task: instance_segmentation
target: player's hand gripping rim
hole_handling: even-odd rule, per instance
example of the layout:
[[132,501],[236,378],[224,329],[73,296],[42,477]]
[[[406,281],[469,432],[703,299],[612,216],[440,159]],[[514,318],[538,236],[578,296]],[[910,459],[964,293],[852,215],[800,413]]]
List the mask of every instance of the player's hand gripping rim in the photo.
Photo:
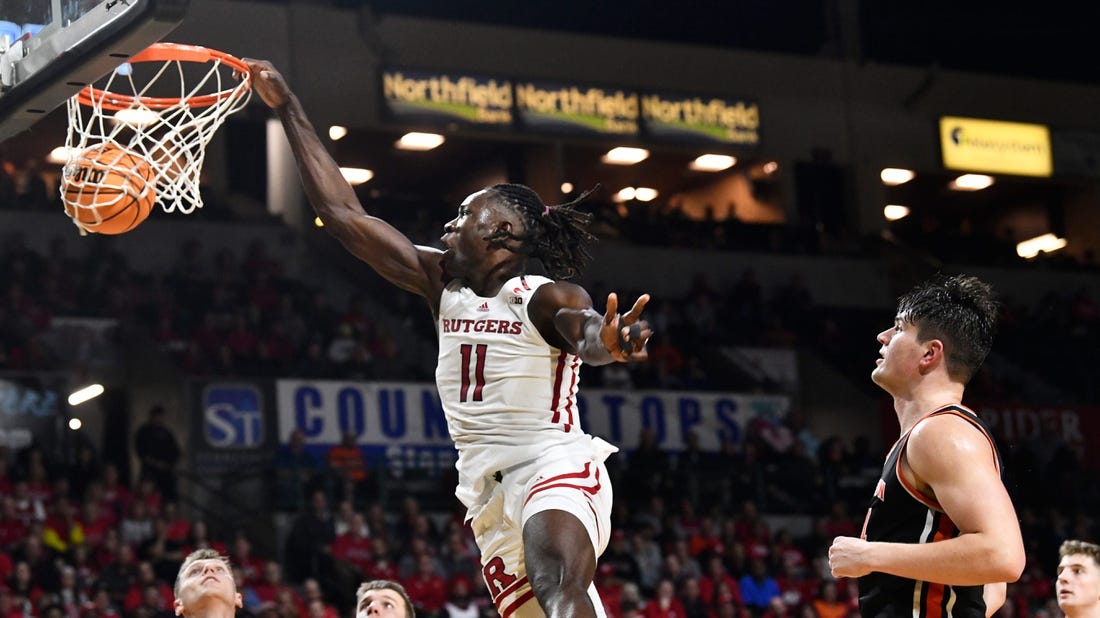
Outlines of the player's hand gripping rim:
[[617,361],[630,361],[645,360],[649,355],[645,347],[648,340],[653,334],[647,321],[640,319],[641,313],[650,299],[649,294],[642,294],[626,314],[619,315],[617,294],[611,292],[608,296],[604,318],[604,322],[600,333],[602,344]]

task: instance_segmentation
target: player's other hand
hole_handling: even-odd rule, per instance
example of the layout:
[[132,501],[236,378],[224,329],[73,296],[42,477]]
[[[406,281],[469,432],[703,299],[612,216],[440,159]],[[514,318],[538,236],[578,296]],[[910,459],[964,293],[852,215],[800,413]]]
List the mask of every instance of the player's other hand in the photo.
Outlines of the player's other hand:
[[832,575],[837,578],[848,577],[860,577],[871,572],[867,565],[867,553],[871,546],[866,540],[852,537],[838,536],[834,540],[828,552],[829,564]]
[[601,342],[617,361],[645,360],[649,356],[645,346],[653,333],[646,321],[639,318],[650,297],[647,293],[638,298],[633,307],[624,315],[619,316],[617,293],[608,294],[603,324],[600,331]]
[[253,89],[270,108],[277,109],[283,106],[290,100],[291,92],[284,78],[269,61],[245,58],[241,60],[250,68]]

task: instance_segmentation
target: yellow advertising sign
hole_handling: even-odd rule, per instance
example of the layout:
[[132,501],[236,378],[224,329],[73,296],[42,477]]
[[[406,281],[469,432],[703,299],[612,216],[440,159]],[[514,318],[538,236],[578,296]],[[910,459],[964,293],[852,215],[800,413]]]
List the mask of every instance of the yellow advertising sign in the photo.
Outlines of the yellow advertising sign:
[[1051,144],[1049,128],[1043,125],[954,117],[940,117],[941,149],[945,168],[964,171],[995,173],[1042,177],[1050,177],[1053,171]]

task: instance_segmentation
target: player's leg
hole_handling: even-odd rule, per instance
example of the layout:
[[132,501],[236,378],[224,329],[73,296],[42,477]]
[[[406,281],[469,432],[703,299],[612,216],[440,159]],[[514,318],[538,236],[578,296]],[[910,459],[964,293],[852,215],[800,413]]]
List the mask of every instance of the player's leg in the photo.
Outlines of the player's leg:
[[530,584],[539,603],[548,617],[602,617],[606,615],[593,583],[597,559],[606,547],[609,535],[612,493],[603,462],[579,457],[556,462],[534,478],[528,486],[522,513],[525,568]]
[[586,528],[577,517],[565,511],[557,510],[546,510],[533,515],[524,526],[525,563],[530,583],[541,606],[548,617],[568,617],[593,618],[604,615],[601,606],[599,613],[588,593],[595,574],[596,556]]

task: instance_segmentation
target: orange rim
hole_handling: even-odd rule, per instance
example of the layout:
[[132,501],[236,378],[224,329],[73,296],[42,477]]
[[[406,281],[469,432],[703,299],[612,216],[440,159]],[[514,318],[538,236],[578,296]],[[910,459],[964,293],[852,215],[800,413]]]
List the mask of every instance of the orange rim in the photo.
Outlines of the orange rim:
[[[191,107],[206,107],[234,96],[240,92],[236,87],[210,94],[191,97],[185,101],[179,97],[148,97],[119,94],[88,86],[79,91],[77,97],[79,102],[85,106],[94,107],[99,103],[102,108],[114,111],[136,108],[136,102],[149,109],[162,110],[177,106],[182,102]],[[235,72],[245,75],[249,74],[249,68],[243,61],[227,53],[198,46],[163,42],[154,44],[126,61],[130,63],[179,61],[183,62],[206,63],[218,61],[232,68]]]

